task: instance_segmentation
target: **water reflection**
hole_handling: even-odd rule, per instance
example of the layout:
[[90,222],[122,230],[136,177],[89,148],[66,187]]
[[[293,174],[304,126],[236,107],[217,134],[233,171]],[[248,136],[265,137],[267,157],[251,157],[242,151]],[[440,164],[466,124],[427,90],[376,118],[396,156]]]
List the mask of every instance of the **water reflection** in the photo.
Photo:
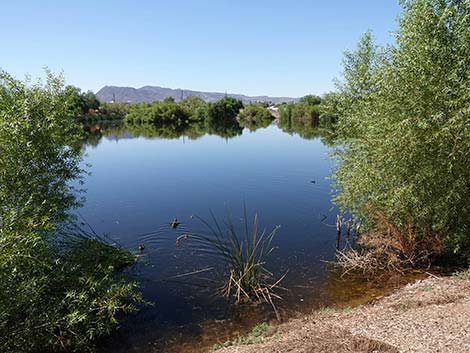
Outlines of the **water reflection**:
[[285,116],[281,115],[278,121],[278,126],[285,132],[291,134],[296,134],[305,139],[313,139],[320,138],[325,145],[332,146],[335,144],[335,140],[337,136],[336,127],[337,129],[337,117],[333,116],[322,116],[321,118],[293,119],[289,116]]
[[[263,120],[259,121],[232,121],[221,124],[209,124],[202,121],[178,123],[157,124],[143,123],[127,123],[112,121],[95,122],[84,126],[86,145],[97,146],[102,137],[115,140],[143,137],[148,138],[177,139],[184,137],[194,141],[206,135],[213,135],[228,139],[242,135],[244,127],[251,132],[266,128],[274,123],[269,120]],[[310,140],[320,138],[325,145],[332,146],[336,137],[335,128],[335,122],[331,119],[323,119],[319,121],[305,121],[299,122],[283,121],[282,119],[278,121],[278,126],[285,132],[289,134],[296,134],[302,138]]]
[[[143,137],[146,138],[174,139],[182,137],[192,140],[198,139],[205,135],[213,135],[228,139],[241,135],[243,130],[242,126],[236,122],[232,122],[224,124],[210,125],[203,122],[191,122],[175,124],[126,123],[118,122],[99,122],[84,126],[85,138],[86,145],[97,146],[103,136],[116,141],[122,139]],[[250,131],[254,131],[262,126],[259,126]]]

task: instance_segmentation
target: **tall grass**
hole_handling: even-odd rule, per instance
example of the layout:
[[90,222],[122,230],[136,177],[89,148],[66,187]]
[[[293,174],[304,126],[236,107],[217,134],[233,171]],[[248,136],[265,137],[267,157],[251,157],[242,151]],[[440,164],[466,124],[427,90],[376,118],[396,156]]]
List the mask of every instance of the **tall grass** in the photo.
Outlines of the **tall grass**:
[[251,228],[244,210],[244,234],[239,234],[230,217],[220,223],[211,212],[212,224],[197,216],[193,216],[204,224],[209,231],[210,235],[202,234],[185,234],[177,239],[177,245],[182,240],[193,238],[215,249],[222,257],[227,267],[227,274],[224,285],[220,289],[222,294],[228,298],[235,298],[235,302],[238,304],[255,300],[268,303],[272,306],[279,320],[279,314],[272,300],[281,298],[275,291],[280,288],[281,282],[287,273],[277,279],[266,267],[266,261],[275,248],[272,244],[279,227],[278,225],[268,233],[266,229],[259,231],[259,215],[255,214]]

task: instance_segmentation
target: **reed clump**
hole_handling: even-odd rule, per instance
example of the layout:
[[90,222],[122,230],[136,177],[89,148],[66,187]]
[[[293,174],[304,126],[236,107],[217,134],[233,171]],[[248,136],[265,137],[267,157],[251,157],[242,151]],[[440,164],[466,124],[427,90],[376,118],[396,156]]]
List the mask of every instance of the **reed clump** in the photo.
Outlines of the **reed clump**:
[[184,234],[177,239],[177,244],[184,240],[193,239],[213,248],[221,255],[227,268],[224,283],[219,290],[226,298],[234,298],[236,304],[253,301],[264,302],[271,305],[279,319],[279,314],[274,303],[274,299],[281,299],[280,295],[276,293],[287,273],[276,279],[266,266],[267,259],[274,250],[273,240],[277,233],[279,226],[274,227],[269,233],[266,229],[259,231],[259,219],[257,213],[254,217],[253,223],[249,226],[245,211],[244,224],[244,231],[240,235],[229,216],[221,225],[211,212],[212,224],[201,218],[196,216],[209,230],[209,234]]

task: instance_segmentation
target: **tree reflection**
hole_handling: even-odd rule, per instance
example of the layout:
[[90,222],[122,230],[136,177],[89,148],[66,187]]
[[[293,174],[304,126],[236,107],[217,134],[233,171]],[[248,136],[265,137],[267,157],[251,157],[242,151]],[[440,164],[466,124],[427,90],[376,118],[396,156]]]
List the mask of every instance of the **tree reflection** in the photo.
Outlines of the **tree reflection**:
[[243,128],[236,121],[227,123],[208,126],[205,122],[197,121],[199,122],[172,123],[164,124],[142,123],[113,123],[105,122],[88,125],[83,125],[83,136],[85,145],[96,146],[104,136],[109,139],[113,139],[117,140],[135,137],[171,139],[178,139],[181,137],[185,137],[191,140],[195,140],[207,134],[219,136],[223,138],[232,138],[242,134]]

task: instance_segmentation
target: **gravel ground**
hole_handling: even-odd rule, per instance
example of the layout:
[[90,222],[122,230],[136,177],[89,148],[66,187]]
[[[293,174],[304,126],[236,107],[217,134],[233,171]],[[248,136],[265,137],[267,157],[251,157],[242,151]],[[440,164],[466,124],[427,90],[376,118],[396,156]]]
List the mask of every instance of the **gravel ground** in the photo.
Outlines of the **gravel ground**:
[[269,352],[297,352],[301,353],[320,352],[410,352],[429,353],[433,352],[452,353],[470,353],[470,272],[464,278],[450,277],[438,278],[434,276],[416,282],[398,290],[389,296],[379,299],[372,303],[350,310],[325,310],[316,312],[309,316],[292,320],[279,326],[278,333],[264,343],[244,346],[231,347],[220,350],[220,352],[254,353]]

